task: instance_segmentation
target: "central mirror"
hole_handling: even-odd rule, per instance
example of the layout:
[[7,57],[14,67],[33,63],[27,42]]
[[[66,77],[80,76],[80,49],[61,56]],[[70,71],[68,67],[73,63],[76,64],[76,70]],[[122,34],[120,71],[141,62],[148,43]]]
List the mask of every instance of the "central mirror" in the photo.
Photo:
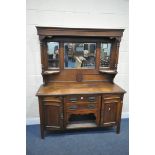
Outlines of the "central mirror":
[[96,43],[64,43],[64,65],[66,69],[76,69],[80,68],[93,69],[95,68],[96,56]]

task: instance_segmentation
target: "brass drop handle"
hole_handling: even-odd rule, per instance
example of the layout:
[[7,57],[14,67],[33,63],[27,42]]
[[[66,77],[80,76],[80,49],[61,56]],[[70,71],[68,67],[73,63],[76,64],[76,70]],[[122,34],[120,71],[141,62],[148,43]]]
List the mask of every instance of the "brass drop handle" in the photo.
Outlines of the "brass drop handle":
[[90,109],[95,109],[97,107],[95,105],[91,104],[89,104],[88,107]]
[[111,110],[110,106],[109,108],[109,112]]

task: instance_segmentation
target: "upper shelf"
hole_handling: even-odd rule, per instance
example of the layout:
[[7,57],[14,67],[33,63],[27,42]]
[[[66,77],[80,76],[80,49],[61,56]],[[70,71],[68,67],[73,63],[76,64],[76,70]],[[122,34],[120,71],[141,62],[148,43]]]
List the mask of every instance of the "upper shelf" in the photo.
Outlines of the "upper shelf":
[[56,74],[60,73],[60,71],[45,71],[44,70],[43,75],[47,75]]
[[117,71],[115,70],[99,70],[99,72],[107,74],[117,74]]

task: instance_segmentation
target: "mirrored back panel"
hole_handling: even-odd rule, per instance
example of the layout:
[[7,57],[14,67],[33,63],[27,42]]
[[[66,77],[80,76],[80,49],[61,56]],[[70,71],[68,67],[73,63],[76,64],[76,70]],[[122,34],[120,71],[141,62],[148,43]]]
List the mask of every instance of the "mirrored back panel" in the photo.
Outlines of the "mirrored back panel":
[[59,57],[59,43],[57,42],[47,42],[47,48],[48,62],[48,68],[59,68],[59,60],[60,62]]
[[111,43],[101,43],[101,47],[100,60],[100,67],[110,67],[110,63],[111,51]]
[[64,65],[65,69],[73,69],[80,68],[93,69],[95,68],[96,60],[96,43],[64,43]]

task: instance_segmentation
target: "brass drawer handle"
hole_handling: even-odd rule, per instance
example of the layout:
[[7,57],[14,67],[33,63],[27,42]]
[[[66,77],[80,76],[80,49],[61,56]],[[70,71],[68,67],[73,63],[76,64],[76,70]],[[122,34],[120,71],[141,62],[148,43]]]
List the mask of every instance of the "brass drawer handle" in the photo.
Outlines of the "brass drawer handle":
[[70,98],[69,101],[73,102],[77,102],[77,98]]
[[91,104],[87,106],[89,110],[90,109],[95,109],[97,107],[95,105]]
[[76,110],[77,109],[77,105],[73,105],[69,107],[69,110]]
[[90,102],[94,102],[96,99],[96,97],[88,97],[88,101]]

